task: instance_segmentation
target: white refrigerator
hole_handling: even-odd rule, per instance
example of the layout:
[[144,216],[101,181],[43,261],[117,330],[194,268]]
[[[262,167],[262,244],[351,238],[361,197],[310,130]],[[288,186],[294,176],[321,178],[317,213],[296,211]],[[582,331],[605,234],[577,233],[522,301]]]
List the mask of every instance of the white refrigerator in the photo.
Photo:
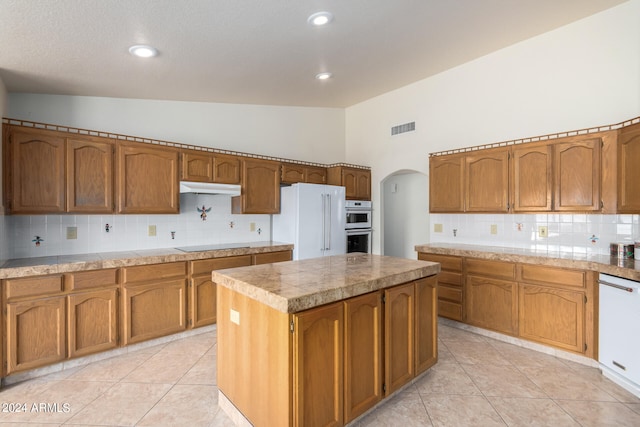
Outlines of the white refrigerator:
[[298,183],[290,186],[281,188],[281,213],[272,215],[272,240],[294,244],[293,255],[293,260],[299,260],[346,253],[345,210],[345,187],[338,186],[315,184]]

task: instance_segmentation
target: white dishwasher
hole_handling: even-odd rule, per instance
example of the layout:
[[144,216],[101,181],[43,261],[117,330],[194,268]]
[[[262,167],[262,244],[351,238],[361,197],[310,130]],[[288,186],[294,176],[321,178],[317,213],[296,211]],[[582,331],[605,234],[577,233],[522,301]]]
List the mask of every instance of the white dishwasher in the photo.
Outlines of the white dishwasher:
[[603,374],[634,394],[640,397],[640,283],[615,276],[600,274],[599,279],[599,361]]

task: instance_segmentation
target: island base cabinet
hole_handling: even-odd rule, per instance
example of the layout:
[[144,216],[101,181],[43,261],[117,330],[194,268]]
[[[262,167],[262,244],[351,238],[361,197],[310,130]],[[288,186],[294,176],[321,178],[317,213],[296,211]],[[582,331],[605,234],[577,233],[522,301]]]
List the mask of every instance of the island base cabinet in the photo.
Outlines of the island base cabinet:
[[390,395],[411,380],[415,374],[414,357],[415,321],[414,317],[415,301],[415,291],[414,282],[384,290],[385,300],[385,384],[385,395]]
[[186,281],[182,279],[143,285],[124,285],[124,333],[125,345],[150,339],[185,330],[186,326]]
[[266,426],[292,426],[293,413],[291,403],[293,398],[292,385],[292,350],[291,315],[274,309],[246,296],[217,284],[217,337],[219,345],[217,351],[217,384],[220,391],[225,395],[251,424],[257,427]]
[[345,361],[344,374],[344,422],[348,423],[377,404],[382,398],[382,295],[379,291],[347,300],[344,304]]
[[116,288],[104,290],[94,291],[68,295],[68,351],[69,357],[75,357],[116,348],[118,344],[117,321],[117,302],[118,292]]
[[437,291],[438,283],[436,275],[415,281],[415,302],[416,306],[415,313],[415,375],[418,375],[425,371],[435,364],[438,358],[437,343],[437,327],[438,293]]
[[6,375],[16,372],[35,368],[63,360],[66,356],[65,351],[66,334],[65,319],[66,313],[64,296],[54,297],[28,301],[16,302],[7,304],[6,330],[7,350]]
[[294,369],[294,426],[340,426],[344,425],[343,410],[343,310],[342,303],[336,303],[310,310],[294,315],[294,351],[293,355]]

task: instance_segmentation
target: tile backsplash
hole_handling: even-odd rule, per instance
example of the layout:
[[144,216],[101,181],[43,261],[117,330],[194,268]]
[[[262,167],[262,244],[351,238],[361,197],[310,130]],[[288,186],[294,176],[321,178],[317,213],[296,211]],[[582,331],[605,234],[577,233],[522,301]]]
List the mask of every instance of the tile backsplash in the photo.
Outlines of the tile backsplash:
[[[4,245],[0,249],[0,257],[4,259],[46,256],[178,247],[182,246],[238,242],[269,241],[271,237],[270,232],[270,215],[231,215],[231,196],[213,195],[180,194],[180,214],[168,215],[25,215],[3,216],[0,220],[0,236]],[[210,210],[203,221],[200,211],[203,207]],[[76,239],[69,239],[68,233],[73,234],[75,228]],[[36,236],[43,240],[38,246],[34,241]],[[150,236],[150,229],[155,225],[155,236]],[[105,231],[108,223],[109,231]]]
[[[609,244],[615,242],[625,242],[632,243],[640,239],[640,215],[567,214],[431,214],[429,218],[430,224],[430,242],[457,243],[510,247],[550,252],[570,252],[578,254],[609,254]],[[540,227],[547,227],[547,236],[543,238],[538,231]],[[440,224],[442,232],[434,231]]]

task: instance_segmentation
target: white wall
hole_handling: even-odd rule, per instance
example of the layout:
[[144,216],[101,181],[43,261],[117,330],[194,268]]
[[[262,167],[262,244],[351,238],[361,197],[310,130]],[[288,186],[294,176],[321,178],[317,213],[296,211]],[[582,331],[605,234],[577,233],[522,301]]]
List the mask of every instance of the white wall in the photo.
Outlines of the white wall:
[[[619,6],[537,37],[530,39],[416,83],[346,109],[346,161],[372,166],[372,198],[375,210],[379,212],[381,207],[381,181],[397,170],[410,169],[428,174],[428,154],[432,152],[564,131],[617,123],[640,115],[640,27],[636,19],[640,14],[640,0],[632,0]],[[416,132],[390,137],[390,126],[416,121]],[[374,253],[380,253],[380,233],[374,236]],[[374,228],[380,229],[381,215],[374,217]],[[415,196],[427,198],[428,188]]]
[[344,109],[270,106],[147,100],[15,93],[9,93],[8,110],[4,116],[12,118],[122,134],[265,155],[322,163],[344,162],[345,114]]

